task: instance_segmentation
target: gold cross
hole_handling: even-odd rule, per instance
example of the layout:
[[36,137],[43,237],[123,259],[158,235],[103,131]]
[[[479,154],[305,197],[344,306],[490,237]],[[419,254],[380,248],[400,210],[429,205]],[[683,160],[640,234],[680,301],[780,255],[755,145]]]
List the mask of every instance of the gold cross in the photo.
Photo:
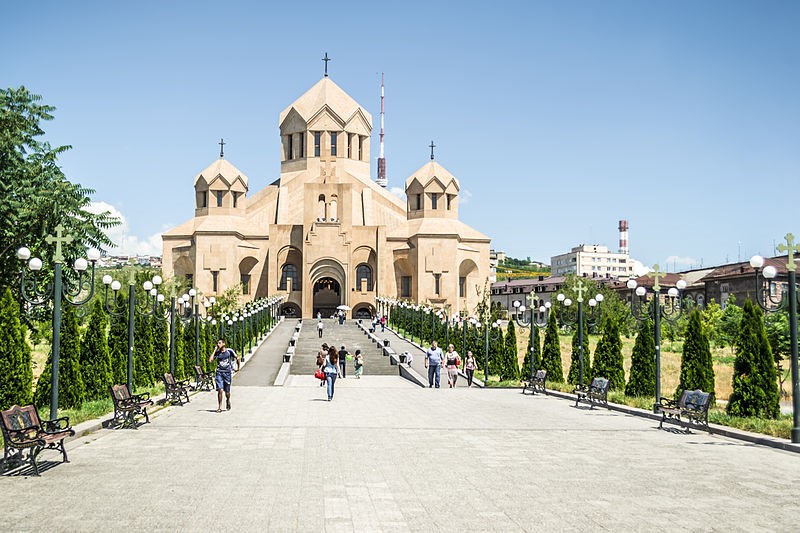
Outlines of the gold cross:
[[787,242],[788,246],[782,244],[777,246],[777,250],[783,252],[787,252],[788,257],[787,258],[788,261],[786,266],[788,271],[796,271],[796,266],[794,256],[794,252],[800,252],[800,244],[794,244],[794,237],[792,233],[787,233],[785,237]]
[[53,257],[54,262],[59,263],[63,263],[64,259],[61,248],[62,242],[67,244],[73,242],[73,238],[70,234],[62,235],[64,228],[60,223],[55,227],[56,233],[56,238],[51,235],[46,236],[45,241],[49,244],[56,243],[56,251]]
[[589,289],[583,284],[582,280],[579,280],[574,290],[577,294],[577,296],[576,301],[580,303],[583,302],[583,294]]
[[653,272],[648,272],[646,276],[654,278],[654,283],[653,288],[656,293],[660,290],[659,278],[663,278],[665,275],[665,273],[661,272],[658,264],[653,265]]
[[533,309],[534,302],[537,298],[535,296],[534,292],[532,291],[526,298],[529,304],[529,309]]

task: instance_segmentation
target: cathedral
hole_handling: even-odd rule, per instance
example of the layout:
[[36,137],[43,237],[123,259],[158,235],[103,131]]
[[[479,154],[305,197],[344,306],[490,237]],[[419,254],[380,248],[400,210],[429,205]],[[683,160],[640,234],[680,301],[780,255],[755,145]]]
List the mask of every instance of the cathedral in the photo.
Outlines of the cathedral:
[[250,195],[247,176],[222,156],[194,177],[195,217],[163,234],[163,276],[185,276],[205,297],[221,294],[227,288],[241,283],[243,301],[280,294],[286,296],[281,311],[284,315],[300,317],[330,316],[342,305],[353,318],[376,314],[376,297],[396,298],[449,309],[451,315],[473,312],[482,295],[489,272],[490,238],[458,220],[459,181],[432,157],[405,181],[405,201],[370,177],[371,115],[326,75],[279,115],[281,167],[279,180]]

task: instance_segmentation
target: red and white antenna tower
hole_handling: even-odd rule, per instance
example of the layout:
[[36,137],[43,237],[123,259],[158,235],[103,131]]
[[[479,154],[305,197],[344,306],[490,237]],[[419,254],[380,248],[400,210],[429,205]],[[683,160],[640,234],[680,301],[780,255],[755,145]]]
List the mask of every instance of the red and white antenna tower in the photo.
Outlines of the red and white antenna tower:
[[619,253],[629,254],[628,239],[628,230],[629,228],[627,220],[620,220],[618,230],[619,228]]
[[380,154],[378,160],[378,176],[376,181],[378,185],[385,187],[387,186],[386,169],[386,161],[384,155],[384,75],[382,72],[381,77],[381,99],[380,122],[380,132],[379,136],[380,144]]

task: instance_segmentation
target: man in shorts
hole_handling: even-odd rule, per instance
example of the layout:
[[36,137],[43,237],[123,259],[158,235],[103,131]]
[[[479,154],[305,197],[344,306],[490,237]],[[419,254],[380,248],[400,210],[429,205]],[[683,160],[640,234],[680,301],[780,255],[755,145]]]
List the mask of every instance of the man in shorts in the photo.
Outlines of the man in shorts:
[[209,363],[216,359],[217,365],[215,376],[215,382],[218,395],[218,406],[217,413],[222,411],[223,390],[226,398],[226,410],[231,410],[231,405],[230,396],[232,375],[234,360],[238,368],[239,363],[239,359],[234,350],[227,348],[223,339],[219,339],[215,350],[209,358]]

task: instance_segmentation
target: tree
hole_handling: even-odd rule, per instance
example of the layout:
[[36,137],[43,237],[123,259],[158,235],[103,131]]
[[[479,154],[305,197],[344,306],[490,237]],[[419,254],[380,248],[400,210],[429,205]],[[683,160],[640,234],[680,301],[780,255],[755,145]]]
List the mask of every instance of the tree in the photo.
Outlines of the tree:
[[[188,378],[189,377],[194,376],[194,368],[196,356],[195,331],[193,321],[189,321],[186,325],[183,326],[183,341],[184,345],[183,362],[183,375]],[[235,349],[239,352],[243,351],[240,346]],[[234,329],[241,329],[241,326],[234,326]],[[241,339],[241,334],[237,336]]]
[[128,343],[128,307],[125,299],[120,291],[115,298],[115,312],[122,313],[119,315],[113,315],[110,319],[110,328],[108,340],[111,365],[112,380],[114,384],[122,384],[127,383]]
[[547,371],[547,379],[551,381],[560,383],[564,382],[558,330],[554,311],[549,315],[542,352],[541,368]]
[[681,364],[680,381],[675,393],[677,399],[684,390],[693,390],[697,389],[711,393],[711,405],[714,405],[715,391],[715,386],[713,364],[709,343],[704,331],[699,310],[695,309],[690,314],[682,353]]
[[776,371],[761,312],[748,298],[744,304],[740,330],[735,342],[736,358],[734,364],[733,389],[727,408],[728,415],[750,417],[777,418],[780,411]]
[[644,397],[655,397],[655,344],[651,319],[646,319],[641,321],[635,343],[632,352],[630,373],[628,382],[625,389],[625,396]]
[[151,317],[142,315],[137,313],[134,319],[134,385],[136,388],[143,387],[150,387],[154,382],[154,371],[153,348],[152,329],[150,325]]
[[732,294],[728,299],[720,317],[719,324],[719,334],[721,342],[724,346],[729,346],[733,349],[734,345],[739,334],[739,327],[743,314],[742,308],[735,304],[735,298]]
[[159,381],[165,372],[169,372],[169,334],[167,321],[163,320],[155,319],[153,325],[153,348],[154,370],[154,381]]
[[19,405],[23,406],[32,403],[32,373],[31,350],[25,339],[25,329],[20,320],[20,311],[19,304],[14,298],[10,289],[6,287],[0,299],[0,360],[0,410],[4,410],[13,405]]
[[712,298],[706,305],[702,312],[702,323],[704,331],[709,340],[709,343],[718,348],[724,347],[724,343],[719,330],[720,321],[722,317],[722,309]]
[[502,381],[519,379],[519,364],[517,346],[517,341],[514,320],[509,320],[505,336],[504,362],[502,366],[500,378]]
[[0,287],[17,285],[19,271],[15,253],[19,247],[26,246],[38,257],[49,256],[52,247],[44,241],[46,236],[54,233],[54,228],[60,223],[73,238],[73,242],[63,245],[63,255],[68,258],[83,256],[87,245],[102,248],[113,244],[103,231],[120,223],[108,211],[98,214],[90,213],[90,196],[94,191],[68,181],[59,166],[58,157],[71,148],[67,146],[52,148],[48,142],[39,140],[44,133],[40,123],[53,119],[54,107],[40,104],[41,96],[32,94],[24,87],[0,89],[0,196],[3,200],[0,204]]
[[103,309],[103,305],[100,300],[96,299],[93,304],[92,312],[89,318],[88,326],[83,335],[80,353],[80,363],[85,389],[85,397],[88,401],[108,397],[108,388],[112,383],[111,359],[109,354],[107,330],[108,326],[108,318]]
[[[75,307],[67,304],[63,308],[60,343],[59,368],[59,389],[58,408],[77,408],[82,405],[85,393],[80,364],[80,337]],[[52,385],[52,350],[42,373],[38,379],[34,399],[36,406],[42,406],[49,405],[51,397]]]
[[[539,332],[539,328],[532,324],[531,326],[533,335],[533,341],[535,348],[534,368],[538,370],[541,368],[541,345]],[[521,376],[522,374],[523,379],[528,379],[531,374],[531,360],[532,350],[531,341],[529,335],[526,353],[524,358]]]
[[[571,384],[578,384],[580,380],[580,364],[579,337],[579,331],[576,324],[576,328],[572,338],[572,344],[571,361],[568,375],[567,382]],[[584,384],[590,383],[589,375],[589,371],[591,367],[590,362],[590,348],[588,326],[584,321],[583,344]]]
[[780,393],[781,397],[787,397],[789,393],[784,390],[784,383],[789,376],[789,369],[783,369],[783,361],[789,359],[791,355],[791,345],[788,313],[784,310],[767,313],[764,320],[768,338],[775,362],[779,383]]
[[596,348],[594,358],[594,365],[592,369],[592,373],[593,377],[603,377],[609,380],[611,389],[620,390],[624,389],[625,385],[625,380],[622,351],[622,346],[620,337],[618,323],[614,320],[610,318],[605,325],[603,335]]

